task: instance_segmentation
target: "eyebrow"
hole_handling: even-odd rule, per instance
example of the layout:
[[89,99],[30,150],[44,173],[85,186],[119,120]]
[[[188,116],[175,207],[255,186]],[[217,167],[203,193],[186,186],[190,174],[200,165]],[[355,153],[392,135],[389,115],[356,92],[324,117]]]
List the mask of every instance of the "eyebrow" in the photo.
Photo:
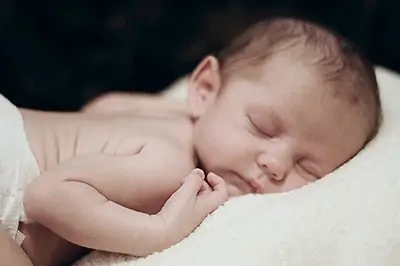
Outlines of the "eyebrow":
[[[259,104],[257,105],[255,104],[248,107],[247,110],[250,114],[258,114],[256,115],[268,113],[268,119],[272,121],[270,122],[273,123],[276,128],[276,130],[280,132],[283,131],[284,127],[283,121],[282,119],[277,112],[275,112],[272,108],[268,107]],[[261,120],[264,124],[266,122],[264,116],[261,116]]]

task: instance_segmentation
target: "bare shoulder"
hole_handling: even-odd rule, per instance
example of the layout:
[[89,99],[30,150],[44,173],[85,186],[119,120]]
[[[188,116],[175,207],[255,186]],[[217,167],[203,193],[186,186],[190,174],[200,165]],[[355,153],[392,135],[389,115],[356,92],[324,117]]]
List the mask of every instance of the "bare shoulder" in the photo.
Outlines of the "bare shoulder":
[[155,165],[152,165],[153,173],[157,175],[158,173],[165,178],[178,178],[182,179],[186,175],[195,167],[195,162],[193,154],[193,150],[191,146],[185,143],[173,139],[167,138],[150,141],[145,147],[141,150],[142,156],[146,156]]
[[[165,139],[159,139],[151,142],[146,145],[140,153],[143,164],[141,167],[144,178],[140,179],[134,178],[133,183],[140,187],[141,193],[138,189],[135,198],[130,200],[130,207],[149,213],[156,213],[170,196],[173,193],[181,186],[183,178],[188,175],[191,170],[195,167],[195,161],[193,157],[193,151],[181,143],[173,140]],[[133,205],[132,203],[139,203],[139,205]]]
[[[155,118],[151,117],[144,119],[143,123],[135,125],[134,131],[140,131],[139,135],[133,132],[125,139],[119,142],[119,147],[118,152],[127,153],[131,155],[138,155],[145,162],[150,164],[146,166],[153,175],[159,175],[165,178],[172,176],[178,176],[182,178],[195,167],[195,159],[193,145],[193,126],[191,121],[185,117],[172,117],[166,118]],[[136,117],[134,115],[132,122],[123,125],[134,125]]]

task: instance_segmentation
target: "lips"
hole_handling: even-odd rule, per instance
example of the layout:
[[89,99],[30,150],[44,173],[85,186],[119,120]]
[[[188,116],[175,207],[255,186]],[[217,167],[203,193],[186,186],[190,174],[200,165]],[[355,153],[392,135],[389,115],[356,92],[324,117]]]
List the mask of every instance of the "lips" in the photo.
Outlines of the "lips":
[[262,193],[263,189],[263,185],[257,180],[253,179],[249,179],[245,180],[249,185],[252,189],[253,193]]
[[250,189],[251,193],[261,193],[262,189],[263,188],[261,183],[258,180],[251,178],[246,177],[241,175],[237,175],[246,185],[246,186]]
[[228,178],[230,179],[230,183],[234,185],[240,189],[244,194],[251,193],[257,194],[258,193],[262,193],[264,189],[262,183],[257,179],[253,178],[249,178],[246,176],[240,175],[239,173],[231,171],[229,175],[227,176],[231,176],[234,178]]

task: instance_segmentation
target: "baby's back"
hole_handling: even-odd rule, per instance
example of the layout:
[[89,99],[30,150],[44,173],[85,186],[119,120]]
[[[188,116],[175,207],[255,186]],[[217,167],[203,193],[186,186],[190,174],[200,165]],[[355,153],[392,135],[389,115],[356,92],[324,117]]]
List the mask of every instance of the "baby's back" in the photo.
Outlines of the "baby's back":
[[[161,149],[170,149],[172,154],[188,155],[179,159],[181,167],[189,170],[195,166],[191,135],[192,126],[188,116],[170,113],[134,112],[127,114],[107,114],[71,113],[51,113],[25,110],[21,110],[27,135],[32,151],[36,158],[41,172],[48,170],[72,158],[89,154],[130,155],[137,154],[148,145],[157,146]],[[24,250],[31,256],[43,262],[47,260],[51,264],[58,263],[71,256],[80,256],[83,250],[58,237],[39,225],[33,225],[21,224],[21,230],[26,236],[23,246]],[[45,234],[47,241],[41,241]]]
[[76,113],[53,113],[25,110],[21,110],[23,117],[26,131],[31,148],[38,162],[41,172],[71,158],[82,155],[94,153],[103,153],[112,155],[133,154],[137,153],[146,145],[156,143],[168,143],[170,148],[185,149],[188,153],[192,153],[192,140],[191,136],[192,126],[189,118],[183,115],[169,114],[146,113],[106,114]]

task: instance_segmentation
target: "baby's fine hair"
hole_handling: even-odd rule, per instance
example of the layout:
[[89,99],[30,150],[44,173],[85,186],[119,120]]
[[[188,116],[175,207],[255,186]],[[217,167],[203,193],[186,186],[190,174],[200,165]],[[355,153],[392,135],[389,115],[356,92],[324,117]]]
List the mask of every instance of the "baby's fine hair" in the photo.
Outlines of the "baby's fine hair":
[[250,27],[237,37],[224,49],[217,55],[220,65],[223,80],[227,80],[233,74],[243,73],[254,70],[267,62],[269,58],[281,52],[291,50],[300,50],[305,64],[314,68],[331,90],[334,96],[352,105],[360,108],[368,122],[368,137],[366,143],[376,135],[381,122],[381,105],[378,86],[373,66],[363,55],[352,42],[336,33],[314,23],[300,19],[279,17],[273,17],[259,22]]

